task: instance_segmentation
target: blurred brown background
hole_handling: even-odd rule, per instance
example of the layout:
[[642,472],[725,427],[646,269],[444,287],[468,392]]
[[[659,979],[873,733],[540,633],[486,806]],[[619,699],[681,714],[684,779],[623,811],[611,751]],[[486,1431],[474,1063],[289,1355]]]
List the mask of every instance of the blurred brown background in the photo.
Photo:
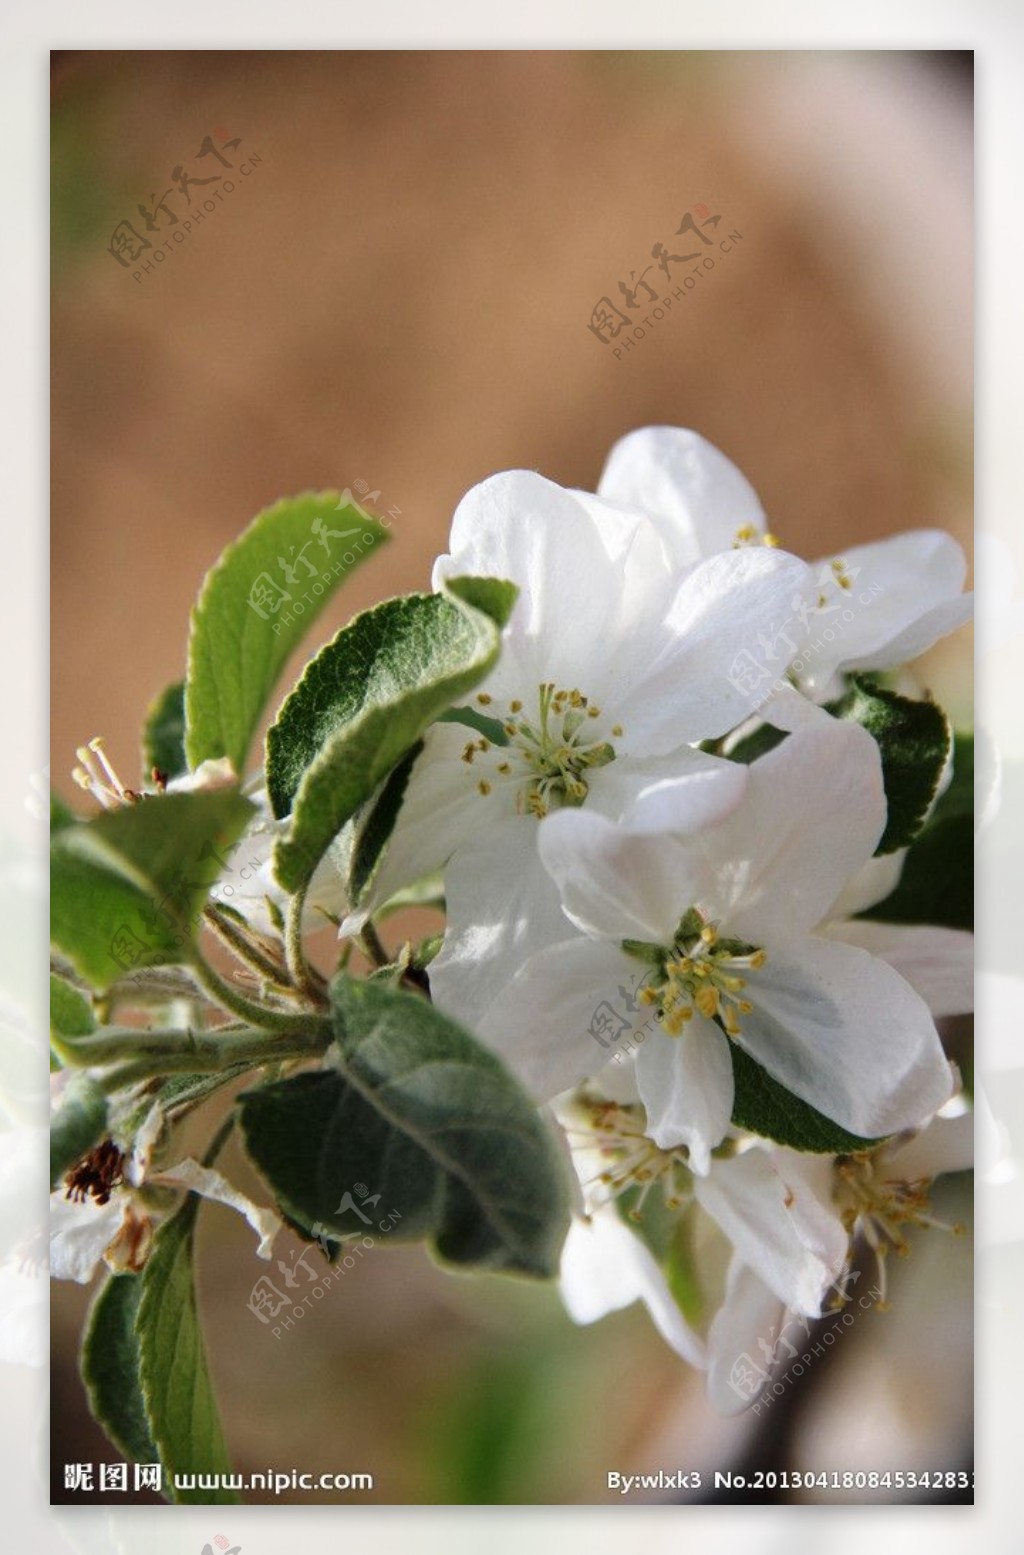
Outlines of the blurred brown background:
[[[608,446],[626,430],[656,421],[694,427],[725,450],[751,478],[786,546],[813,556],[915,525],[939,524],[969,543],[971,483],[971,57],[906,53],[253,52],[58,53],[53,60],[52,774],[69,798],[74,746],[100,732],[126,783],[136,781],[138,728],[152,694],[182,673],[189,608],[205,570],[256,511],[281,495],[335,485],[379,493],[378,510],[399,509],[388,544],[326,611],[316,641],[380,596],[425,585],[459,496],[498,468],[530,466],[563,483],[594,487]],[[417,1250],[384,1251],[336,1287],[303,1331],[275,1341],[244,1307],[259,1267],[248,1231],[208,1211],[203,1279],[226,1427],[240,1468],[373,1469],[380,1500],[608,1500],[605,1470],[727,1466],[735,1454],[768,1452],[753,1421],[715,1422],[693,1377],[671,1357],[637,1311],[576,1331],[550,1291],[441,1276]],[[840,1468],[924,1459],[957,1464],[968,1440],[970,1284],[964,1243],[910,1260],[905,1316],[869,1314],[809,1383],[801,1413],[772,1432],[771,1462],[790,1462],[809,1420]],[[643,266],[698,202],[743,239],[620,360],[586,328],[594,303]],[[199,149],[208,134],[230,160],[259,157],[229,196],[139,281],[107,251],[114,228],[167,191],[180,164],[194,177],[234,176]],[[103,1458],[72,1371],[83,1293],[62,1291],[55,1305],[54,1371],[61,1456]],[[965,634],[930,660],[930,683],[957,713],[971,706]],[[909,1432],[923,1452],[892,1454]]]

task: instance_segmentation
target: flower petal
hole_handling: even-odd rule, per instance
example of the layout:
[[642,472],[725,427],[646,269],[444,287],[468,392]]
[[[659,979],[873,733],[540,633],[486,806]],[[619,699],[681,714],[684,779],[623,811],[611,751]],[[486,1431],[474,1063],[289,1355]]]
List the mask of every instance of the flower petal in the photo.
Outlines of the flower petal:
[[575,1322],[585,1325],[642,1299],[662,1337],[680,1357],[696,1367],[703,1364],[703,1344],[684,1319],[653,1256],[636,1235],[624,1225],[614,1208],[594,1214],[588,1221],[573,1220],[562,1254],[560,1289],[567,1310]]
[[461,758],[474,733],[464,725],[438,722],[425,733],[423,750],[413,765],[398,818],[387,846],[387,851],[366,902],[342,924],[342,934],[355,932],[369,914],[400,889],[441,869],[460,845],[468,844],[485,831],[494,810],[476,789],[472,768]]
[[[434,588],[440,588],[446,579],[465,574],[496,576],[516,582],[521,592],[505,635],[527,684],[510,689],[512,695],[522,696],[547,679],[588,692],[587,672],[595,660],[595,634],[616,617],[621,596],[621,564],[641,519],[602,504],[588,494],[567,490],[531,471],[500,472],[472,488],[458,505],[451,528],[450,553],[437,559],[433,573]],[[494,683],[505,684],[501,665]]]
[[84,1284],[89,1282],[109,1246],[116,1238],[128,1215],[130,1200],[128,1193],[115,1191],[106,1205],[100,1205],[91,1197],[81,1201],[69,1199],[61,1190],[50,1195],[50,1272],[54,1278],[71,1280]]
[[643,513],[660,525],[677,566],[684,567],[732,547],[738,529],[750,525],[760,535],[767,526],[763,509],[750,483],[727,457],[695,431],[667,426],[649,426],[626,435],[612,447],[598,486],[598,495]]
[[476,843],[461,846],[449,862],[445,874],[447,928],[441,950],[429,967],[432,994],[439,1007],[472,1028],[478,1027],[499,992],[535,953],[568,937],[572,931],[563,912],[556,887],[542,865],[536,847],[538,823],[533,817],[509,814]]
[[972,1012],[974,1006],[974,937],[970,933],[938,927],[896,924],[864,920],[850,920],[829,925],[826,931],[829,938],[860,947],[894,967],[926,1003],[935,1018]]
[[613,940],[632,938],[669,945],[685,905],[687,856],[675,839],[660,832],[645,836],[586,808],[559,811],[546,819],[538,832],[539,857],[558,889],[566,915],[583,930]]
[[779,1299],[737,1253],[730,1264],[724,1300],[709,1329],[707,1340],[707,1393],[712,1406],[723,1416],[735,1415],[749,1408],[760,1396],[769,1381],[774,1360],[773,1351],[780,1328],[784,1326],[785,1308]]
[[770,954],[766,965],[752,975],[747,989],[754,1011],[743,1017],[738,1043],[788,1089],[847,1130],[863,1137],[877,1137],[918,1125],[948,1100],[952,1090],[951,1072],[925,1002],[887,963],[855,947],[810,935]]
[[684,577],[666,614],[664,641],[632,686],[628,709],[621,720],[634,748],[653,754],[727,733],[759,708],[792,655],[786,649],[770,679],[752,681],[742,673],[741,656],[761,653],[758,634],[773,634],[789,612],[793,595],[807,584],[807,564],[778,550],[756,549],[725,552],[703,561]]
[[776,1152],[755,1147],[727,1160],[716,1161],[709,1176],[696,1180],[693,1189],[703,1209],[712,1216],[736,1248],[739,1255],[787,1307],[808,1316],[820,1316],[824,1295],[842,1271],[848,1248],[848,1237],[837,1214],[823,1204],[801,1169],[795,1152]]
[[271,1209],[257,1205],[216,1170],[203,1166],[192,1158],[185,1158],[177,1164],[158,1173],[152,1180],[183,1187],[207,1199],[233,1209],[242,1214],[259,1238],[257,1256],[270,1260],[276,1235],[282,1228],[282,1221]]
[[678,1037],[669,1037],[655,1022],[636,1054],[637,1083],[647,1116],[647,1132],[661,1149],[684,1145],[690,1150],[690,1165],[695,1173],[707,1174],[711,1166],[710,1152],[722,1141],[729,1127],[734,1097],[732,1062],[727,1041],[717,1027],[697,1015]]
[[890,895],[895,889],[902,873],[907,850],[903,849],[896,852],[868,859],[846,884],[825,915],[825,919],[840,921],[865,911]]
[[652,1016],[647,1006],[632,1013],[622,991],[632,996],[639,965],[613,944],[581,938],[549,946],[526,961],[509,984],[498,992],[494,983],[489,984],[489,1003],[477,1025],[478,1034],[510,1067],[539,1101],[547,1100],[571,1088],[606,1065],[615,1051],[624,1051]]
[[700,905],[728,926],[728,932],[758,945],[770,945],[775,935],[793,936],[815,927],[851,876],[870,858],[885,825],[886,807],[878,746],[868,733],[855,724],[831,719],[793,734],[749,767],[749,786],[743,803],[700,840],[705,857],[714,865],[715,884]]
[[878,1167],[879,1173],[888,1181],[906,1183],[933,1179],[942,1174],[969,1170],[975,1163],[975,1117],[973,1111],[968,1110],[951,1117],[938,1116],[906,1142],[896,1143],[885,1150]]
[[[972,598],[961,593],[967,567],[962,549],[950,535],[938,530],[915,530],[843,552],[842,558],[852,587],[833,597],[813,634],[819,645],[802,680],[807,687],[823,689],[836,671],[844,668],[882,669],[908,662],[971,617]],[[814,562],[815,576],[829,582],[830,560]],[[834,641],[822,640],[825,628],[834,630]],[[843,613],[835,615],[835,605],[843,606]],[[842,619],[847,610],[853,619]]]

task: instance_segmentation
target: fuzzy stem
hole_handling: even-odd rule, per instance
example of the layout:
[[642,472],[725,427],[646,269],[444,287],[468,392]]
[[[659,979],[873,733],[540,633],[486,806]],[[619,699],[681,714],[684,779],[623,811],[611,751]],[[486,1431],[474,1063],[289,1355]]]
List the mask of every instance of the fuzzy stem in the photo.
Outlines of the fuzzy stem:
[[302,940],[302,923],[307,889],[304,885],[293,896],[289,904],[286,926],[285,947],[288,970],[295,987],[310,996],[315,994],[309,966],[306,961]]
[[196,975],[207,991],[224,1009],[239,1016],[242,1020],[270,1030],[285,1032],[305,1029],[309,1022],[309,1016],[296,1013],[276,1011],[250,1000],[229,984],[202,958],[198,956],[195,966]]
[[[150,1033],[126,1032],[122,1052],[127,1061],[102,1076],[99,1082],[107,1093],[154,1078],[176,1073],[216,1073],[242,1064],[257,1067],[286,1060],[317,1057],[325,1052],[332,1038],[332,1029],[328,1021],[311,1017],[305,1022],[305,1032],[269,1033],[259,1030],[237,1030],[223,1035],[185,1031],[167,1031]],[[117,1055],[107,1036],[101,1039],[105,1051],[100,1055],[93,1053],[102,1062],[109,1062]],[[94,1039],[84,1039],[74,1047],[79,1052]]]
[[248,937],[243,930],[211,905],[207,907],[205,914],[207,922],[213,931],[234,954],[246,962],[266,979],[278,987],[285,987],[285,968],[269,954],[267,950]]
[[361,945],[368,958],[377,969],[389,965],[391,959],[372,921],[368,920],[362,927],[359,937]]

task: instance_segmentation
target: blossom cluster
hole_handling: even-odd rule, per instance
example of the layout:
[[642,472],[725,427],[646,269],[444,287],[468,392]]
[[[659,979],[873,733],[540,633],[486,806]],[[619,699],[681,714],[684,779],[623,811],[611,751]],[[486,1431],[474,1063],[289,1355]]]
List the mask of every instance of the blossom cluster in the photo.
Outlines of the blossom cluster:
[[[856,1247],[866,1242],[879,1256],[906,1249],[906,1227],[933,1223],[926,1188],[936,1174],[970,1165],[970,1115],[934,1020],[971,1008],[972,942],[964,931],[859,918],[897,884],[904,851],[875,856],[889,813],[879,745],[867,728],[829,712],[853,672],[897,670],[968,619],[964,555],[949,535],[925,529],[809,562],[788,553],[742,473],[698,434],[660,426],[629,434],[612,450],[596,494],[566,490],[531,472],[500,473],[469,492],[460,505],[433,583],[471,573],[508,577],[521,589],[498,666],[474,697],[475,725],[439,722],[426,735],[374,893],[341,926],[351,934],[404,884],[442,870],[447,932],[428,973],[433,1000],[491,1044],[563,1130],[580,1185],[561,1268],[565,1305],[580,1322],[643,1299],[664,1338],[690,1363],[708,1366],[711,1397],[724,1410],[749,1402],[732,1378],[734,1360],[791,1314],[812,1319],[843,1298]],[[736,1124],[735,1063],[744,1058],[851,1138],[847,1151],[792,1149]],[[787,736],[747,765],[729,754],[758,728]],[[673,1262],[686,1261],[690,1318],[673,1293]]]
[[[429,596],[410,596],[356,619],[311,665],[268,736],[266,769],[240,788],[235,683],[200,637],[228,585],[204,591],[189,656],[194,690],[167,702],[163,744],[175,766],[138,791],[121,784],[98,742],[81,749],[77,780],[109,811],[135,810],[139,825],[60,822],[56,894],[75,906],[59,917],[59,1062],[81,1067],[116,1104],[73,1093],[96,1120],[66,1154],[73,1167],[54,1194],[53,1272],[87,1282],[102,1257],[114,1271],[146,1268],[157,1220],[184,1189],[241,1211],[268,1257],[283,1217],[253,1204],[204,1160],[166,1161],[166,1124],[248,1067],[263,1087],[241,1097],[247,1145],[291,1226],[342,1240],[353,1232],[334,1189],[308,1151],[307,1104],[345,1105],[353,1133],[330,1145],[364,1182],[392,1156],[380,1130],[398,1130],[409,1179],[390,1183],[405,1228],[422,1227],[451,1261],[545,1273],[554,1227],[562,1294],[571,1317],[585,1323],[640,1300],[669,1346],[707,1374],[710,1397],[725,1412],[753,1402],[741,1364],[762,1337],[843,1303],[867,1248],[885,1301],[885,1257],[937,1220],[928,1197],[933,1178],[971,1165],[971,1103],[935,1022],[971,1009],[972,942],[957,913],[924,907],[916,845],[963,780],[949,723],[905,667],[970,617],[963,554],[948,534],[922,529],[809,561],[789,552],[742,473],[695,432],[656,426],[629,434],[613,448],[595,494],[562,488],[532,471],[502,472],[473,487],[460,504]],[[164,863],[150,871],[172,905],[144,916],[151,940],[115,930],[141,964],[127,981],[105,966],[92,915],[129,911],[153,837],[142,801],[153,799],[206,836],[175,907]],[[444,935],[387,959],[377,926],[401,902],[443,902]],[[305,962],[303,937],[330,919],[343,944],[335,983]],[[217,975],[193,942],[208,927],[243,964],[244,988]],[[372,1006],[344,991],[355,944],[378,960]],[[414,1082],[405,1023],[451,1058],[452,1092],[441,1061]],[[119,1001],[163,1010],[155,1028],[94,1028]],[[261,514],[259,525],[309,525],[313,498]],[[392,1082],[415,1102],[415,1117],[376,1102]],[[512,1161],[537,1179],[504,1181],[497,1213],[492,1179]],[[508,1135],[489,1156],[466,1143],[486,1128]],[[545,1149],[571,1185],[568,1218]],[[228,828],[235,851],[223,859],[209,840]],[[442,1025],[421,1025],[424,993]],[[375,1057],[364,1065],[356,1045],[368,1033]],[[176,747],[191,716],[193,755]],[[390,658],[389,630],[409,638]]]

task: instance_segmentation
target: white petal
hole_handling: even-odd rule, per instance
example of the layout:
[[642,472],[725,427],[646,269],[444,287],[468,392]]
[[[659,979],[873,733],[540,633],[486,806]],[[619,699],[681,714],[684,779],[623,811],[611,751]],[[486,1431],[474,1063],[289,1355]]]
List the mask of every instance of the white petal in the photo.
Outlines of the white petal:
[[906,855],[906,848],[892,853],[868,859],[844,887],[825,915],[826,919],[840,921],[865,911],[886,898],[895,890],[901,875]]
[[495,475],[471,489],[458,505],[451,528],[451,554],[439,558],[434,569],[434,587],[440,587],[446,579],[465,574],[496,576],[515,582],[521,591],[506,633],[531,684],[512,693],[521,696],[546,678],[587,691],[587,671],[595,659],[595,644],[607,621],[616,617],[621,581],[619,566],[639,521],[610,508],[595,523],[596,498],[567,490],[530,471],[508,471]]
[[975,1114],[969,1110],[952,1117],[937,1116],[927,1126],[905,1143],[897,1143],[886,1149],[880,1160],[879,1169],[886,1180],[904,1183],[932,1179],[945,1173],[968,1170],[975,1164]]
[[759,1398],[770,1378],[775,1350],[785,1317],[784,1304],[737,1254],[730,1265],[725,1298],[711,1325],[707,1341],[707,1392],[713,1407],[723,1415],[737,1414],[748,1408]]
[[140,1186],[145,1179],[153,1150],[158,1140],[164,1125],[164,1112],[159,1103],[154,1102],[139,1128],[135,1137],[131,1154],[125,1174],[129,1182],[134,1186]]
[[190,792],[219,789],[237,784],[239,780],[230,758],[226,757],[205,759],[193,772],[186,773],[171,779],[166,786],[166,792]]
[[462,759],[467,744],[476,736],[464,725],[439,722],[426,731],[423,750],[412,768],[396,825],[389,840],[386,854],[365,904],[343,922],[341,934],[355,933],[369,914],[400,889],[441,869],[460,845],[469,845],[486,829],[499,804],[506,800],[511,814],[512,802],[510,791],[485,797],[479,793],[474,769]]
[[[821,688],[839,668],[884,669],[910,661],[970,617],[971,601],[961,593],[967,568],[962,549],[951,536],[939,530],[917,530],[842,552],[852,587],[848,590],[828,589],[829,560],[813,563],[815,577],[824,579],[829,606],[813,621],[809,634],[818,645],[803,677],[808,685]],[[836,634],[831,642],[822,636],[827,628]],[[849,622],[842,619],[844,610],[853,614]]]
[[877,1137],[918,1125],[948,1100],[952,1090],[951,1073],[925,1002],[888,964],[854,947],[813,935],[773,952],[764,967],[750,975],[747,992],[755,1009],[743,1018],[738,1043],[786,1087],[846,1129],[863,1137]]
[[647,1114],[647,1131],[661,1149],[684,1144],[689,1148],[691,1169],[702,1175],[710,1169],[710,1151],[723,1140],[730,1123],[734,1096],[732,1064],[727,1041],[715,1025],[698,1016],[676,1038],[670,1037],[654,1022],[635,1058],[639,1091]]
[[635,997],[638,966],[614,944],[581,938],[548,947],[527,961],[505,989],[492,988],[491,1002],[477,1029],[483,1041],[502,1057],[539,1101],[547,1100],[573,1087],[603,1068],[614,1054],[625,1052],[653,1015],[646,1005],[633,1012],[629,1006]]
[[556,887],[542,865],[536,846],[538,823],[533,817],[509,815],[474,843],[459,848],[445,870],[447,927],[442,949],[429,968],[431,991],[438,1006],[473,1029],[478,1027],[500,991],[533,954],[570,936],[573,931],[563,912]]
[[203,1166],[192,1158],[187,1158],[160,1173],[152,1180],[184,1187],[207,1199],[239,1211],[260,1239],[256,1254],[263,1259],[270,1259],[275,1237],[282,1227],[282,1221],[270,1208],[258,1206],[217,1171]]
[[567,1309],[573,1320],[584,1325],[642,1299],[659,1332],[675,1352],[695,1367],[703,1364],[703,1345],[684,1319],[655,1260],[643,1243],[624,1225],[613,1208],[596,1214],[588,1221],[574,1220],[563,1250],[560,1289]]
[[826,932],[829,938],[860,947],[894,967],[921,997],[935,1018],[968,1013],[974,1009],[974,937],[970,933],[938,927],[896,924],[864,920],[850,920],[829,925]]
[[598,486],[598,494],[647,515],[659,523],[679,566],[689,566],[706,557],[731,548],[738,529],[750,525],[760,534],[767,526],[761,505],[749,482],[725,455],[694,431],[664,426],[642,428],[623,437],[612,447]]
[[130,1201],[128,1194],[115,1190],[107,1204],[101,1206],[91,1197],[81,1201],[70,1200],[61,1190],[50,1195],[50,1269],[52,1277],[88,1283],[107,1249],[119,1232],[128,1212]]
[[[714,875],[700,847],[685,849],[684,839],[716,825],[737,808],[749,784],[747,767],[685,748],[669,761],[659,758],[642,763],[613,764],[595,774],[592,799],[583,809],[564,809],[546,818],[539,827],[539,855],[559,890],[566,915],[585,931],[615,940],[634,937],[660,944],[669,944],[684,910],[713,887]],[[643,785],[642,779],[675,764],[678,776]]]
[[742,764],[716,757],[685,745],[669,754],[643,758],[619,759],[593,772],[585,809],[614,821],[628,821],[630,831],[642,834],[668,830],[683,835],[703,830],[725,818],[741,801],[746,788],[746,768]]
[[[788,681],[775,681],[760,709],[760,715],[763,721],[778,729],[793,732],[807,727],[821,726],[824,720],[833,716],[817,703],[821,698],[814,700]],[[835,696],[841,694],[842,682]]]
[[680,844],[665,834],[646,835],[632,832],[627,823],[619,826],[586,807],[559,811],[542,822],[538,842],[539,856],[560,894],[566,915],[582,929],[612,940],[631,938],[669,945],[687,900],[686,856]]
[[792,1152],[778,1158],[775,1153],[755,1148],[729,1159],[715,1162],[709,1176],[696,1180],[693,1188],[701,1205],[717,1222],[742,1258],[786,1306],[809,1316],[819,1316],[824,1296],[843,1268],[849,1242],[838,1216],[821,1202],[792,1159]]
[[772,634],[786,617],[792,597],[801,586],[806,587],[807,565],[798,559],[775,549],[729,551],[705,560],[685,576],[668,611],[664,643],[633,686],[631,699],[622,721],[635,746],[653,754],[726,733],[759,708],[792,655],[788,649],[779,649],[773,669],[755,683],[744,673],[740,660],[745,655],[766,658],[758,634]]
[[770,944],[775,935],[791,936],[815,927],[850,877],[870,858],[885,825],[886,809],[878,746],[868,733],[856,725],[831,718],[824,724],[796,732],[749,767],[749,785],[744,803],[702,840],[705,855],[715,863],[716,882],[706,904],[713,917],[723,920],[730,933],[759,945]]

